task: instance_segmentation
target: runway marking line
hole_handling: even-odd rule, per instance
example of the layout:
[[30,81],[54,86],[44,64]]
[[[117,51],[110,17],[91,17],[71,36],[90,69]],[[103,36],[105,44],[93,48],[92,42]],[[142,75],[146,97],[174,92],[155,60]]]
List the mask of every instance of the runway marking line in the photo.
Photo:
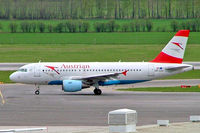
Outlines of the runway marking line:
[[0,95],[3,106],[5,103],[5,101],[1,90],[0,91]]

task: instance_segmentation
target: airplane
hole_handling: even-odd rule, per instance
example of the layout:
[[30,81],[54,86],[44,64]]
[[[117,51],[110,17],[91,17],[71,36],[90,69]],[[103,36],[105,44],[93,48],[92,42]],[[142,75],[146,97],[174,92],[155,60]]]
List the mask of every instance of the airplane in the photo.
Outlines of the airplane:
[[25,65],[21,67],[15,72],[10,75],[10,80],[20,83],[31,84],[35,84],[36,87],[35,94],[38,95],[40,94],[40,85],[62,85],[62,90],[65,92],[76,92],[94,85],[94,91],[93,91],[95,95],[101,95],[102,92],[99,86],[103,86],[121,84],[130,84],[148,81],[155,79],[164,77],[188,71],[193,70],[193,65],[183,64],[182,63],[186,46],[190,30],[179,30],[175,35],[163,49],[156,58],[148,62],[57,62],[33,63]]

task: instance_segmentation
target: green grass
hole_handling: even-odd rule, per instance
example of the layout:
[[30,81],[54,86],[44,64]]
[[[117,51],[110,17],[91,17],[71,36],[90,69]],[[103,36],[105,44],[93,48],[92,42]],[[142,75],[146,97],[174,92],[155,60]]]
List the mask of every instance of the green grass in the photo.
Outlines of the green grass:
[[0,71],[0,82],[7,83],[13,83],[9,78],[10,74],[14,72],[15,71]]
[[[166,44],[173,35],[175,33],[161,33],[157,32],[151,33],[146,33],[148,32],[142,33],[143,32],[139,33],[4,33],[0,34],[0,44],[162,44]],[[198,39],[198,35],[200,35],[200,32],[196,37],[195,35],[195,40]],[[143,38],[145,37],[146,39]]]
[[[81,44],[71,45],[38,45],[30,44],[28,45],[0,45],[0,58],[1,56],[0,62],[37,62],[40,60],[43,62],[49,62],[47,61],[58,62],[99,62],[115,62],[120,60],[124,62],[132,62],[139,61],[137,62],[145,61],[149,61],[155,58],[165,45],[85,45]],[[193,44],[189,45],[186,51],[184,61],[200,61],[200,55],[199,53],[200,45],[191,45]]]
[[192,70],[194,71],[190,71],[178,74],[164,78],[162,79],[200,79],[200,70]]
[[[42,22],[48,25],[48,24],[57,25],[59,23],[64,23],[69,20],[0,20],[0,24],[1,23],[3,28],[1,32],[10,32],[9,24],[12,22],[14,22],[18,24],[18,31],[22,32],[21,31],[20,26],[20,23],[25,21],[30,22]],[[157,31],[159,28],[159,31],[172,31],[171,25],[170,27],[172,21],[175,20],[176,20],[181,23],[182,22],[192,20],[194,19],[149,19],[151,20],[153,24],[153,28],[152,31]],[[107,22],[110,20],[108,19],[109,20],[103,19],[94,19],[90,20],[82,20],[84,21],[88,21],[90,24],[89,32],[93,32],[95,31],[94,26],[93,26],[95,22]],[[120,25],[121,25],[125,23],[129,23],[133,21],[135,21],[136,20],[127,19],[123,19],[121,20],[115,20],[116,23]],[[47,33],[47,28],[46,31]],[[144,20],[143,22],[145,22]],[[38,30],[37,32],[39,32]],[[139,20],[140,22],[140,19]]]
[[200,92],[200,88],[197,87],[199,86],[192,86],[191,88],[187,88],[175,87],[156,87],[142,88],[135,88],[123,89],[119,89],[117,90],[124,91],[143,91],[158,92]]
[[[113,44],[122,45],[126,44],[131,45],[154,44],[161,44],[165,45],[174,35],[176,33],[170,32],[132,32],[127,33],[0,33],[0,44],[92,44],[96,44],[100,45],[104,44],[108,45]],[[200,40],[200,32],[191,32],[188,44],[199,44]]]

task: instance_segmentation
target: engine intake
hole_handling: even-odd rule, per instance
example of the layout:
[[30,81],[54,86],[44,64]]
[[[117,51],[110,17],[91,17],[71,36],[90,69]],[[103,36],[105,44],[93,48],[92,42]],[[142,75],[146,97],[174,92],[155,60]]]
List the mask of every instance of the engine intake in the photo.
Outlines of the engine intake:
[[84,88],[88,88],[89,86],[82,83],[82,81],[78,80],[63,80],[63,84],[62,87],[63,91],[68,92],[75,92],[80,91]]

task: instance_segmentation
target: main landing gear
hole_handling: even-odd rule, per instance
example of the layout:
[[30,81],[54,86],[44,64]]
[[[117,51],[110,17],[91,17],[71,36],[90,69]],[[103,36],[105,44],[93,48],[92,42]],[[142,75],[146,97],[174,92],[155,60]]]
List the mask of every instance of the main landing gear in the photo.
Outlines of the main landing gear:
[[102,93],[103,92],[99,89],[95,88],[93,92],[94,92],[95,95],[101,95]]
[[99,85],[97,84],[95,84],[95,88],[93,92],[94,92],[95,95],[101,95],[102,93],[103,92],[99,89]]
[[40,94],[40,90],[39,85],[35,85],[36,87],[35,95],[39,95]]

